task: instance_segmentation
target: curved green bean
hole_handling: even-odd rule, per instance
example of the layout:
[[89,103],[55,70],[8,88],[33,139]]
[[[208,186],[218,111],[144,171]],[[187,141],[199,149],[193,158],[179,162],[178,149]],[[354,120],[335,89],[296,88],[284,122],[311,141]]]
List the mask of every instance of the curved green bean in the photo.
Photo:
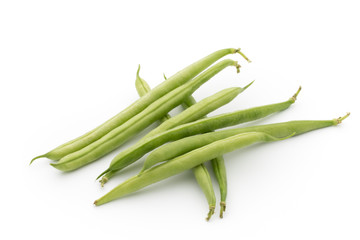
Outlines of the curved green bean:
[[258,142],[267,142],[279,140],[282,140],[265,133],[257,132],[252,132],[248,133],[243,133],[221,140],[212,143],[200,148],[194,150],[164,163],[147,170],[142,173],[131,178],[122,183],[100,198],[93,203],[97,206],[101,205],[141,189],[147,186],[192,168],[198,165],[216,157],[235,150],[241,148],[251,145]]
[[[214,213],[216,201],[216,199],[210,176],[204,164],[200,164],[192,169],[194,173],[195,177],[205,196],[207,200],[209,207],[209,211],[206,220],[209,221],[211,217]],[[138,70],[136,82],[136,88],[138,93],[140,97],[147,93],[149,90],[150,92],[150,87],[144,79],[140,78],[139,74],[139,70]],[[196,102],[194,98],[190,96],[183,101],[185,102],[191,102],[191,104]],[[161,121],[163,122],[171,118],[169,117],[164,117]]]
[[[96,160],[115,149],[132,137],[156,121],[160,119],[172,109],[181,104],[184,98],[188,97],[190,95],[202,85],[219,72],[229,66],[235,66],[238,70],[239,66],[236,61],[228,60],[230,59],[219,62],[202,73],[195,78],[158,99],[141,112],[122,125],[116,128],[101,138],[78,151],[69,154],[56,163],[51,163],[52,166],[63,171],[72,171]],[[150,94],[148,92],[144,97]]]
[[[131,147],[120,153],[116,159],[112,161],[108,169],[98,176],[99,179],[103,174],[107,174],[102,178],[101,182],[104,183],[118,171],[126,167],[140,158],[150,151],[158,147],[167,142],[174,141],[189,136],[216,130],[217,129],[235,125],[242,123],[251,121],[262,118],[276,112],[281,111],[286,109],[295,102],[296,96],[284,102],[256,107],[223,114],[198,120],[190,123],[184,124],[166,131],[158,134],[136,144],[136,147]],[[120,154],[123,156],[120,159]]]
[[166,81],[162,83],[115,116],[91,131],[77,138],[59,146],[43,155],[38,156],[31,160],[30,164],[36,159],[44,157],[54,160],[58,160],[69,154],[79,150],[98,140],[116,128],[120,126],[141,112],[151,104],[164,95],[182,85],[190,80],[221,58],[229,54],[239,53],[242,56],[249,61],[244,54],[240,52],[240,49],[230,48],[219,50],[197,61],[178,72]]

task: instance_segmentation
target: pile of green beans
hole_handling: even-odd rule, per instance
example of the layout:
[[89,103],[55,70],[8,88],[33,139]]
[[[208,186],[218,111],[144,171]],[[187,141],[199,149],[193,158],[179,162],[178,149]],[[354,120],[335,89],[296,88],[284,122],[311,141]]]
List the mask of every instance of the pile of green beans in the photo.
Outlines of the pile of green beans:
[[[158,125],[133,145],[120,151],[112,160],[107,168],[98,177],[102,187],[111,178],[125,168],[149,153],[138,173],[122,183],[95,201],[94,205],[98,206],[123,197],[141,189],[187,170],[192,169],[196,180],[206,198],[209,209],[205,220],[209,220],[216,210],[216,195],[213,187],[211,175],[204,163],[209,162],[219,186],[220,194],[220,219],[226,208],[226,201],[228,189],[225,162],[223,155],[232,151],[255,144],[283,140],[312,131],[340,124],[350,113],[338,118],[330,120],[300,120],[228,129],[224,128],[259,119],[287,109],[296,101],[301,88],[290,98],[285,101],[221,114],[210,117],[206,115],[229,103],[252,84],[252,82],[242,87],[233,87],[222,90],[197,102],[191,95],[205,83],[224,69],[230,66],[234,66],[239,74],[240,64],[232,59],[219,60],[225,56],[237,53],[248,62],[252,62],[238,49],[228,48],[216,51],[186,67],[167,79],[157,86],[151,89],[148,83],[140,77],[140,64],[136,74],[135,86],[140,98],[121,112],[99,126],[79,137],[61,145],[46,153],[33,158],[30,164],[36,159],[44,157],[54,161],[50,165],[61,171],[73,171],[99,159],[118,148],[127,141],[155,122],[159,121]],[[184,110],[174,117],[170,116],[169,112],[182,104]]]

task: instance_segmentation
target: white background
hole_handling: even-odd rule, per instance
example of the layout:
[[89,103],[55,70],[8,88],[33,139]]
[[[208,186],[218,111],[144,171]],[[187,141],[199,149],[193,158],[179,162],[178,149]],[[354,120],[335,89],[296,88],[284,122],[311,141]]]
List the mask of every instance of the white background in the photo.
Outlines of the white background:
[[[356,1],[125,1],[13,1],[0,2],[0,29],[1,175],[1,198],[0,203],[1,239],[181,239],[188,238],[221,239],[359,239],[360,207],[359,114],[358,96],[360,43],[359,30],[360,18]],[[107,167],[114,155],[139,139],[140,135],[121,148],[98,161],[75,172],[64,174],[51,167],[48,159],[40,159],[28,167],[29,160],[91,129],[114,115],[137,99],[134,83],[137,66],[142,65],[141,75],[153,87],[163,81],[162,74],[169,76],[196,60],[216,50],[230,47],[241,47],[252,61],[251,65],[236,55],[228,57],[238,59],[243,68],[238,76],[233,69],[226,69],[198,90],[194,95],[199,100],[227,87],[244,85],[255,79],[254,85],[229,104],[209,115],[287,100],[301,84],[303,88],[296,103],[288,110],[256,122],[260,124],[300,119],[331,119],[343,115],[348,111],[353,113],[342,125],[321,130],[280,142],[259,145],[225,155],[228,169],[228,207],[223,220],[218,217],[219,207],[210,222],[206,222],[207,203],[191,172],[186,172],[127,197],[100,207],[92,206],[93,201],[139,170],[141,161],[125,170],[102,190],[94,178]]]

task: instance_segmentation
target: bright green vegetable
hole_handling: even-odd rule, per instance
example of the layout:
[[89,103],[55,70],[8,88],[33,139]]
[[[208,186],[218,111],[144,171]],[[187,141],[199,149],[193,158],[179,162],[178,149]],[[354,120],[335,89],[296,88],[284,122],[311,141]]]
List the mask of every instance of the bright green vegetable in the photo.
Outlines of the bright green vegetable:
[[219,59],[229,54],[238,53],[248,60],[244,54],[240,52],[240,49],[229,48],[217,51],[197,61],[178,72],[166,81],[162,83],[121,112],[101,125],[89,132],[56,148],[45,154],[35,157],[31,162],[38,158],[45,157],[54,160],[58,160],[71,153],[78,151],[101,138],[137,115],[145,109],[152,103],[156,101],[161,97],[192,79]]
[[256,107],[219,115],[198,120],[190,123],[184,124],[151,137],[137,143],[135,147],[131,147],[120,153],[112,162],[109,168],[102,173],[98,178],[105,174],[107,174],[102,178],[101,182],[104,183],[118,171],[139,159],[147,153],[165,143],[183,138],[189,136],[216,130],[217,129],[235,125],[246,122],[262,118],[276,112],[281,111],[286,109],[295,102],[295,96],[284,102]]
[[[209,207],[209,211],[206,220],[209,221],[211,217],[214,213],[216,201],[216,199],[215,195],[210,176],[204,164],[200,164],[192,169],[198,183],[206,197]],[[150,92],[150,87],[144,79],[140,78],[139,73],[139,69],[137,73],[136,84],[136,88],[138,93],[140,97],[147,93],[149,90]],[[191,102],[191,104],[195,102],[195,101],[192,96],[187,97],[184,102]],[[167,121],[171,117],[167,117],[162,119],[162,122]],[[178,117],[180,114],[176,116]],[[217,98],[214,99],[217,100]]]
[[159,165],[147,170],[142,173],[131,178],[116,187],[93,203],[97,206],[101,205],[141,189],[147,186],[192,168],[198,165],[216,157],[235,150],[241,148],[245,147],[258,142],[268,142],[278,140],[282,140],[267,134],[259,132],[252,132],[248,133],[244,133],[211,143],[203,147],[199,148]]
[[[160,119],[172,109],[181,104],[184,99],[189,96],[203,84],[223,69],[229,66],[234,66],[239,69],[239,65],[234,60],[224,60],[219,62],[202,73],[192,80],[186,83],[163,96],[151,104],[141,112],[122,125],[116,128],[101,138],[78,151],[69,154],[56,163],[52,163],[51,165],[60,170],[65,171],[72,171],[96,160],[115,149],[132,137],[156,121]],[[145,97],[151,93],[149,93],[144,96]]]

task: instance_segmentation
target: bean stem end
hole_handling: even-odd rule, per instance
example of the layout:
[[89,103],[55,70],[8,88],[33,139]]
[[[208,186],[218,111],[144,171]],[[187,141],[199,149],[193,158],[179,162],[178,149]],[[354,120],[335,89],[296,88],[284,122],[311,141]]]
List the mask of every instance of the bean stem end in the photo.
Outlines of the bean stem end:
[[31,165],[33,161],[39,158],[43,158],[46,157],[46,154],[44,155],[37,156],[30,161],[29,165]]
[[209,211],[207,217],[206,216],[206,221],[209,221],[212,215],[214,214],[215,210],[215,206],[209,206]]
[[336,120],[337,124],[343,123],[341,122],[346,119],[350,114],[350,112],[348,112],[345,116],[337,118]]
[[297,97],[300,92],[302,88],[300,85],[297,91],[291,98],[291,100],[295,102],[297,99]]
[[223,213],[225,212],[226,208],[226,203],[222,201],[221,203],[220,201],[220,218],[223,218]]
[[235,53],[239,53],[248,63],[251,63],[251,60],[243,53],[242,53],[240,48],[238,49],[236,49]]
[[101,185],[101,187],[104,187],[105,183],[107,183],[108,179],[105,175],[104,178],[103,176],[101,180],[99,180],[99,181]]

